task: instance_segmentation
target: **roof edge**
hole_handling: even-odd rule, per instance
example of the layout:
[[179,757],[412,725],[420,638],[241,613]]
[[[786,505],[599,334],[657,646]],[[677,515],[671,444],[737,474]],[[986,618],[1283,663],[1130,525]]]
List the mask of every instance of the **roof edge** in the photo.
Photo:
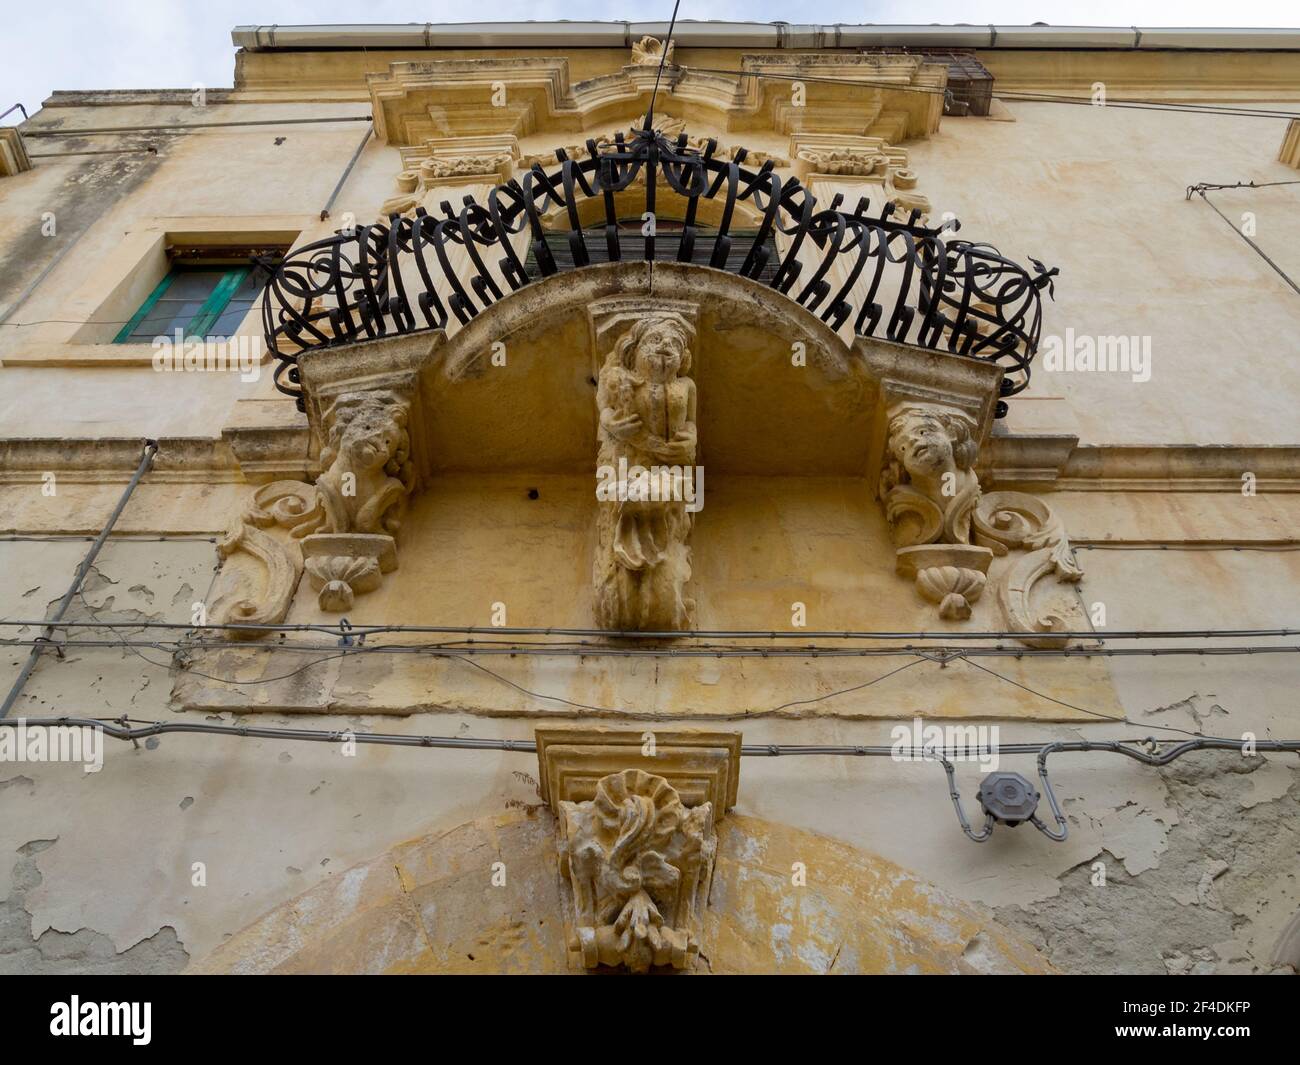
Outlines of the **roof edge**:
[[[809,24],[694,21],[678,21],[672,37],[679,46],[799,49],[899,46],[988,49],[1012,49],[1300,51],[1300,28],[1093,27],[1063,26]],[[625,48],[643,36],[665,37],[670,26],[665,22],[540,22],[301,25],[246,25],[233,28],[232,43],[249,51],[349,49],[449,49],[554,47],[579,48]]]

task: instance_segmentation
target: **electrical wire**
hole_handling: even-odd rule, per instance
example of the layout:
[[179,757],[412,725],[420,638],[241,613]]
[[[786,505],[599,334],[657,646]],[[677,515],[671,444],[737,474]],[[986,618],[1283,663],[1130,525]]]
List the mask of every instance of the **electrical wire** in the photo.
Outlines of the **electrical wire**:
[[[471,659],[469,655],[483,653],[479,650],[426,648],[407,645],[385,646],[357,646],[334,652],[287,673],[272,677],[241,679],[215,676],[195,669],[186,662],[178,667],[170,662],[158,662],[141,653],[138,646],[120,638],[116,641],[79,641],[74,647],[84,643],[94,646],[123,647],[155,668],[171,670],[177,667],[184,673],[231,686],[236,689],[289,679],[326,662],[366,653],[385,652],[421,653],[458,660],[529,697],[563,704],[576,709],[608,714],[644,714],[638,710],[586,704],[528,689]],[[1073,710],[1111,722],[1119,722],[1192,736],[1196,734],[1174,726],[1134,722],[1123,716],[1119,717],[1068,703],[969,660],[975,649],[963,648],[941,656],[921,650],[883,649],[880,653],[894,657],[907,656],[914,660],[869,681],[804,700],[796,700],[767,709],[730,711],[723,716],[735,719],[776,714],[792,706],[813,704],[867,688],[924,661],[929,661],[943,668],[951,661],[962,659],[991,676],[1037,697]],[[271,645],[276,649],[306,651],[311,649],[292,645]],[[143,644],[166,653],[167,646],[160,643]],[[196,649],[191,646],[178,648],[173,654],[181,654]],[[510,649],[500,649],[493,653],[510,654]],[[54,644],[56,650],[69,646]],[[34,643],[44,643],[38,638]]]
[[[65,715],[56,717],[0,719],[0,728],[86,727],[99,728],[112,737],[130,742],[170,733],[229,735],[244,738],[284,739],[336,743],[354,739],[359,744],[419,746],[536,753],[536,741],[359,731],[351,728],[330,730],[203,722],[147,720],[121,715],[114,717],[78,717]],[[740,752],[743,757],[831,756],[838,757],[894,757],[901,754],[923,759],[958,752],[959,746],[920,745],[810,745],[762,743],[741,745]],[[1043,751],[1072,753],[1105,752],[1120,746],[1155,747],[1163,743],[1175,744],[1184,754],[1190,748],[1187,741],[1158,740],[1148,736],[1109,740],[1096,740],[992,743],[978,746],[981,752],[999,755],[1040,755]],[[1300,754],[1300,740],[1253,740],[1256,749]],[[1196,735],[1194,740],[1226,749],[1241,749],[1245,741],[1239,738]]]
[[[154,542],[183,543],[195,542],[216,543],[219,538],[215,536],[198,534],[152,535],[124,532],[109,536],[108,542],[117,543],[150,543]],[[0,534],[0,542],[83,542],[96,540],[96,536],[89,534]]]
[[862,684],[812,698],[785,703],[771,709],[767,713],[774,714],[794,706],[809,705],[854,692],[870,687],[920,663],[924,659],[918,658],[914,661],[906,664]]
[[93,127],[82,129],[34,129],[21,131],[23,138],[47,136],[66,136],[77,137],[95,135],[108,135],[143,132],[183,134],[191,129],[271,126],[358,121],[372,121],[373,116],[368,114],[350,116],[287,118],[225,122],[181,122],[168,124],[112,127]]
[[663,42],[660,61],[657,69],[655,82],[650,103],[645,118],[645,128],[648,130],[653,128],[653,112],[664,67],[673,38],[680,0],[674,0],[674,5],[667,36]]
[[[1191,752],[1208,749],[1240,751],[1244,755],[1262,752],[1300,753],[1300,740],[1241,740],[1232,738],[1198,736],[1184,741],[1158,741],[1153,738],[1100,741],[1053,741],[1042,744],[978,744],[974,752],[961,745],[885,746],[851,745],[740,745],[741,757],[829,756],[846,757],[889,757],[896,762],[939,761],[945,772],[950,796],[963,834],[978,844],[990,839],[997,816],[986,809],[984,826],[977,832],[972,829],[961,802],[949,753],[978,757],[1036,753],[1039,782],[1057,826],[1052,830],[1036,815],[1037,797],[1023,817],[1055,843],[1068,839],[1068,822],[1055,795],[1046,762],[1053,753],[1117,753],[1151,767],[1163,767]],[[351,729],[329,731],[243,725],[153,721],[131,728],[132,719],[124,715],[116,719],[75,718],[71,717],[0,720],[0,726],[21,730],[32,728],[92,728],[129,743],[169,733],[193,733],[255,738],[433,748],[537,753],[537,741],[357,732]]]
[[[1258,188],[1263,186],[1256,185],[1252,183],[1237,183],[1233,185],[1215,185],[1204,183],[1188,186],[1186,196],[1189,201],[1193,195],[1197,195],[1244,241],[1285,281],[1296,294],[1300,296],[1300,285],[1294,280],[1249,236],[1238,226],[1231,221],[1207,196],[1207,190],[1214,189],[1245,188]],[[1279,182],[1269,184],[1294,184],[1295,182]]]
[[54,159],[68,157],[95,155],[126,154],[152,154],[156,155],[158,151],[157,147],[150,146],[146,147],[139,147],[48,153],[29,153],[29,158],[36,159]]
[[[1252,645],[1243,647],[1177,646],[1116,648],[1094,647],[957,646],[940,644],[907,644],[900,647],[831,647],[816,645],[789,647],[701,645],[681,648],[641,647],[613,647],[590,644],[449,641],[433,643],[352,644],[342,641],[336,644],[246,641],[233,644],[185,639],[129,641],[124,638],[59,640],[42,637],[0,638],[0,647],[26,647],[37,645],[61,651],[105,647],[134,647],[177,653],[241,649],[299,653],[322,653],[344,646],[350,654],[408,654],[531,657],[714,659],[799,659],[892,657],[921,655],[939,663],[976,657],[1030,658],[1211,657],[1300,653],[1300,645]],[[143,622],[117,622],[114,628],[130,628]]]
[[[393,624],[354,625],[345,619],[338,624],[310,623],[249,624],[245,623],[209,623],[201,625],[151,620],[131,621],[60,621],[59,628],[131,628],[193,631],[267,633],[315,632],[335,637],[353,639],[382,634],[402,633],[436,635],[493,636],[562,636],[649,640],[673,639],[835,640],[852,639],[892,641],[905,640],[943,640],[1020,639],[1027,635],[1044,636],[1065,641],[1073,639],[1103,642],[1107,640],[1274,638],[1300,636],[1300,628],[1216,629],[1163,629],[1119,630],[1112,632],[1070,631],[1036,634],[1006,630],[958,631],[828,630],[697,630],[661,631],[615,630],[573,627],[445,626]],[[48,623],[43,619],[26,620],[0,619],[0,627],[39,627]],[[1030,653],[1034,648],[1016,648],[1016,652]]]
[[[1109,108],[1168,111],[1183,113],[1220,115],[1229,117],[1300,118],[1300,113],[1268,109],[1124,98],[1107,97],[1104,104],[1097,103],[1089,96],[1083,96],[994,89],[994,98],[1026,102],[1056,103]],[[812,75],[751,71],[690,65],[681,69],[707,73],[793,82],[833,84],[840,87],[851,86],[941,96],[947,96],[950,89],[921,86],[905,86],[894,83],[856,79],[820,77]]]

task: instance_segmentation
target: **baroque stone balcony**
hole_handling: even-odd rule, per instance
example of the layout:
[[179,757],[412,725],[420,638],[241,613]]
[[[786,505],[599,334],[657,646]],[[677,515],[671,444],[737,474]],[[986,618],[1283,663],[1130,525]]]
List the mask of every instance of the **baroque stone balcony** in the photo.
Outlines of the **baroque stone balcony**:
[[[567,515],[594,514],[590,620],[611,636],[665,637],[696,630],[699,575],[691,573],[696,496],[673,496],[675,485],[702,493],[705,451],[712,485],[825,476],[864,482],[886,519],[861,528],[873,558],[886,558],[947,625],[970,621],[989,582],[1005,628],[1041,645],[1084,626],[1069,603],[1031,604],[1031,589],[1044,577],[1079,579],[1064,531],[1044,502],[1018,492],[981,492],[976,461],[1008,399],[1027,386],[1054,271],[1035,261],[1031,272],[985,245],[955,238],[956,221],[929,226],[923,198],[904,193],[909,177],[889,150],[844,153],[799,137],[793,176],[781,179],[771,156],[751,170],[743,147],[721,157],[715,141],[637,129],[558,151],[549,171],[533,158],[525,171],[431,214],[428,196],[391,200],[385,221],[346,230],[298,250],[276,269],[263,300],[265,334],[278,362],[276,383],[307,415],[312,439],[312,480],[263,484],[221,548],[225,556],[257,559],[266,576],[250,581],[232,564],[218,613],[252,632],[285,619],[306,574],[323,615],[346,613],[398,566],[398,539],[411,500],[449,478],[515,471],[587,480],[592,468],[613,473],[614,498],[574,496]],[[421,163],[434,189],[511,173],[512,156],[488,154],[449,164],[435,157]],[[866,195],[847,213],[838,193],[822,208],[801,175],[842,175],[887,194],[875,213]]]

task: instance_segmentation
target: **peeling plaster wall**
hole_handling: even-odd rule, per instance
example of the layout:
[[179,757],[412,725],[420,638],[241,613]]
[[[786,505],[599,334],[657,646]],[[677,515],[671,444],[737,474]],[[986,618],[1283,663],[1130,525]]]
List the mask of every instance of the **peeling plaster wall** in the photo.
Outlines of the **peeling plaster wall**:
[[[0,899],[4,899],[0,971],[34,971],[60,963],[173,971],[188,958],[200,958],[272,907],[403,840],[538,803],[532,755],[361,747],[352,759],[328,745],[166,735],[135,747],[110,741],[98,775],[70,765],[6,764],[0,774]],[[1054,783],[1071,823],[1068,843],[1053,844],[1027,826],[1000,830],[982,847],[961,837],[938,765],[870,759],[744,759],[737,811],[830,835],[893,861],[966,901],[990,908],[1003,925],[1026,936],[1062,971],[1270,972],[1276,943],[1300,905],[1300,772],[1293,757],[1242,758],[1222,753],[1197,755],[1158,772],[1113,756],[1061,755],[1051,762]],[[1294,735],[1293,672],[1279,655],[1191,660],[1119,660],[1112,663],[1133,726],[1001,723],[1002,741],[1146,736],[1157,725],[1269,736]],[[145,651],[156,666],[118,648],[43,660],[20,705],[23,713],[71,712],[176,719],[172,704],[167,652]],[[212,576],[211,544],[110,542],[92,574],[79,617],[186,619],[192,594]],[[1211,605],[1173,620],[1164,614],[1156,590],[1207,580],[1226,564],[1217,552],[1090,552],[1086,592],[1107,602],[1115,626],[1210,624]],[[84,545],[4,544],[5,616],[30,616],[59,595]],[[266,715],[257,720],[305,727],[530,738],[532,720],[431,712],[410,718]],[[1238,604],[1219,624],[1274,623],[1287,611],[1289,553],[1229,552]],[[749,743],[890,743],[889,721],[735,721]],[[957,777],[969,810],[981,769],[963,763]],[[1003,767],[1031,773],[1031,759],[1004,759]],[[1092,885],[1096,861],[1106,862],[1106,886]],[[192,883],[194,862],[204,863],[206,887]]]

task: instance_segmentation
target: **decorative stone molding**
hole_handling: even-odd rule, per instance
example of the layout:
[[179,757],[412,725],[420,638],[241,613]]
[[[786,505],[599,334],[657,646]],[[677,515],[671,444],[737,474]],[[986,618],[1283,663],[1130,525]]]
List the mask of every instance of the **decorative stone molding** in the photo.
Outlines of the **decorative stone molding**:
[[1288,166],[1300,170],[1300,119],[1291,119],[1288,124],[1279,152],[1278,160]]
[[[562,57],[515,56],[391,63],[388,72],[368,75],[377,138],[389,144],[413,145],[450,132],[462,136],[509,133],[522,137],[537,131],[541,122],[556,128],[581,130],[582,119],[570,86],[568,60]],[[493,87],[504,87],[504,96]]]
[[582,802],[594,798],[598,780],[627,768],[639,768],[669,781],[688,808],[711,802],[719,820],[737,801],[739,784],[741,733],[656,729],[653,733],[620,731],[606,728],[538,728],[535,732],[539,770],[541,797],[556,811],[560,801]]
[[[742,79],[743,103],[734,109],[747,115],[765,114],[776,132],[789,134],[814,131],[881,137],[893,143],[938,132],[942,114],[943,89],[947,78],[947,65],[930,63],[920,56],[872,53],[769,53],[742,56],[741,69],[770,76]],[[806,76],[804,101],[798,105],[791,96],[790,84]],[[673,95],[684,95],[685,86],[679,83]],[[733,124],[730,128],[756,128],[751,124]]]
[[703,914],[707,904],[717,847],[716,824],[736,799],[741,735],[737,733],[623,733],[594,730],[539,729],[536,737],[543,794],[556,813],[569,962],[576,968],[621,967],[641,974],[655,966],[692,969],[700,952]]
[[0,177],[12,176],[31,169],[32,164],[20,131],[15,127],[0,127]]
[[429,138],[421,144],[400,148],[402,168],[396,179],[398,194],[383,203],[380,213],[382,221],[392,214],[411,214],[420,205],[433,214],[447,190],[487,185],[494,186],[511,178],[519,154],[517,139],[511,134],[500,135]]
[[[673,64],[666,65],[659,79],[658,60],[648,46],[618,71],[571,84],[569,63],[565,57],[525,56],[448,59],[392,63],[387,72],[368,75],[377,136],[388,144],[413,145],[452,129],[458,135],[512,134],[521,137],[543,130],[581,132],[597,124],[642,114],[658,78],[662,95],[681,101],[681,108],[711,112],[725,130],[818,131],[884,137],[892,143],[938,131],[947,66],[925,62],[923,57],[900,54],[787,53],[742,55],[741,71],[779,75],[773,78],[708,73]],[[802,75],[808,78],[801,91],[805,99],[796,104],[790,86]]]
[[790,150],[795,176],[806,185],[821,183],[879,186],[880,197],[872,197],[874,210],[879,210],[884,202],[893,202],[898,215],[905,219],[913,209],[920,210],[923,222],[932,208],[929,199],[915,190],[918,180],[916,173],[909,167],[907,150],[890,144],[882,138],[845,135],[797,133],[790,137]]
[[607,629],[664,631],[688,629],[693,625],[694,601],[684,594],[691,575],[690,537],[694,515],[686,496],[694,493],[697,444],[695,384],[690,375],[695,328],[693,309],[644,298],[601,303],[591,309],[591,322],[598,344],[619,333],[606,350],[597,381],[598,431],[598,485],[615,489],[613,498],[598,496],[598,543],[593,568],[596,623]]
[[[657,111],[653,117],[654,127],[668,139],[675,142],[687,128],[685,120]],[[746,149],[745,165],[757,168],[770,159],[778,168],[790,164],[785,158],[760,151]],[[525,156],[520,161],[520,166],[527,168],[537,164],[545,168],[555,165],[556,159],[555,149]],[[579,161],[589,157],[590,152],[585,141],[581,144],[563,145],[566,157]],[[590,138],[595,143],[598,153],[615,142],[615,131],[608,131]],[[687,133],[686,146],[697,151],[703,151],[709,138]],[[715,146],[714,155],[720,158],[731,158],[735,152],[735,146],[717,142]],[[637,128],[643,128],[645,120],[641,118],[631,125],[617,132],[623,132],[625,137]]]

